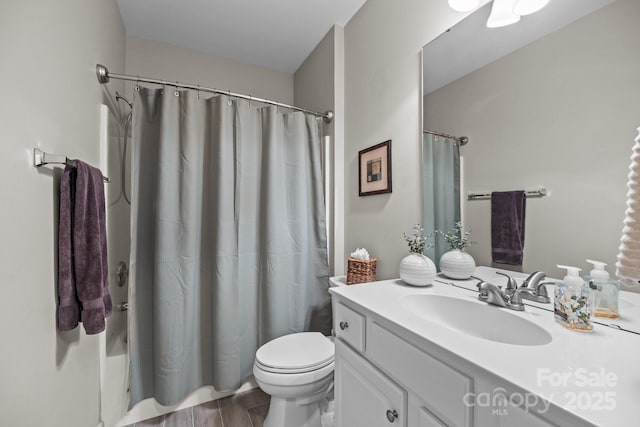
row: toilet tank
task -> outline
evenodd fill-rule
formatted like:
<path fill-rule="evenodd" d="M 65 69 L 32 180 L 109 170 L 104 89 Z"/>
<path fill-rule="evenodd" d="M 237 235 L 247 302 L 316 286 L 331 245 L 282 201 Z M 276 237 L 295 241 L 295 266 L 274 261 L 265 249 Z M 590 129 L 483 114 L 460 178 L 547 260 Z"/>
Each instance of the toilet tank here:
<path fill-rule="evenodd" d="M 335 277 L 330 277 L 330 287 L 334 287 L 347 286 L 346 281 L 346 276 L 333 276 Z"/>

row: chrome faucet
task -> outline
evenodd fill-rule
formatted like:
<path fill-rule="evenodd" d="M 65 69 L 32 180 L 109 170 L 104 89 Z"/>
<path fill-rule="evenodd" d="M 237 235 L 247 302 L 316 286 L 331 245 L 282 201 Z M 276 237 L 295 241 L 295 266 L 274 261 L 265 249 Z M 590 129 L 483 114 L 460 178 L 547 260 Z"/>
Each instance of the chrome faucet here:
<path fill-rule="evenodd" d="M 522 298 L 533 301 L 543 303 L 550 303 L 550 299 L 545 285 L 552 282 L 541 282 L 546 278 L 546 274 L 541 271 L 536 271 L 528 276 L 524 281 L 519 289 Z"/>
<path fill-rule="evenodd" d="M 518 311 L 524 311 L 524 306 L 520 294 L 520 290 L 516 288 L 515 290 L 503 293 L 502 288 L 484 281 L 482 281 L 476 285 L 479 289 L 479 294 L 478 299 L 487 303 L 507 308 Z"/>

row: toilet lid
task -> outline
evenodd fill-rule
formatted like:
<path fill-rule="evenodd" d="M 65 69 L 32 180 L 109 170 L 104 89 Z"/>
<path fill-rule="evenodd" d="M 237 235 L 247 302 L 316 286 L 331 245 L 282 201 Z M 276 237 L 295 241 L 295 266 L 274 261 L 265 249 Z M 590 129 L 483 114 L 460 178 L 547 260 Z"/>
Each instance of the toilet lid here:
<path fill-rule="evenodd" d="M 313 370 L 326 365 L 332 362 L 334 358 L 334 344 L 326 337 L 322 334 L 317 332 L 304 332 L 286 335 L 275 339 L 261 346 L 256 353 L 256 362 L 265 368 L 280 371 L 288 371 L 303 372 Z"/>

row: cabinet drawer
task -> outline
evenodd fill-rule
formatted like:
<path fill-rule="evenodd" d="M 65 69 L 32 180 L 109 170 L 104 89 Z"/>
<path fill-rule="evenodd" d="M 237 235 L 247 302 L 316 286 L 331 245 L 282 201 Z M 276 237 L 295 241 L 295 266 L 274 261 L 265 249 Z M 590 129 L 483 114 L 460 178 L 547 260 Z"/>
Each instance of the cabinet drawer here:
<path fill-rule="evenodd" d="M 451 427 L 470 427 L 473 423 L 473 408 L 464 404 L 464 395 L 473 391 L 473 379 L 453 369 L 404 340 L 391 333 L 372 321 L 367 327 L 367 358 L 393 378 L 402 386 L 413 391 L 424 403 L 424 407 L 440 421 Z"/>
<path fill-rule="evenodd" d="M 334 306 L 334 329 L 336 337 L 340 338 L 346 342 L 359 352 L 364 352 L 365 344 L 365 327 L 366 321 L 365 317 L 357 312 L 341 303 L 337 302 Z"/>

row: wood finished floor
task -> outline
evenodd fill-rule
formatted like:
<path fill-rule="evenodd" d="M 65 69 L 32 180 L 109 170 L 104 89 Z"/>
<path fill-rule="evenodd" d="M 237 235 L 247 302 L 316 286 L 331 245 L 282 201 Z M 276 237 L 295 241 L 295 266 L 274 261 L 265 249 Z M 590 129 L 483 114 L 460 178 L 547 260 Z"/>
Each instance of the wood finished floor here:
<path fill-rule="evenodd" d="M 263 427 L 263 422 L 269 408 L 270 397 L 261 390 L 257 388 L 215 401 L 209 402 L 190 408 L 185 409 L 131 425 L 126 427 Z"/>

